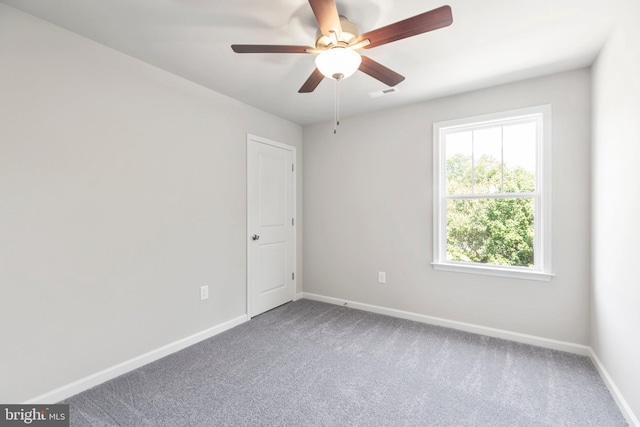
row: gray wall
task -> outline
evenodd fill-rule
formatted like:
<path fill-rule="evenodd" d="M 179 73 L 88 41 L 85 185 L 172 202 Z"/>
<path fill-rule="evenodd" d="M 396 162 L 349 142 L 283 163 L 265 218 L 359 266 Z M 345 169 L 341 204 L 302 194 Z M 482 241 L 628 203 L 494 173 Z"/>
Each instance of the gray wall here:
<path fill-rule="evenodd" d="M 304 127 L 304 209 L 305 215 L 304 288 L 305 292 L 553 339 L 587 345 L 589 341 L 590 102 L 590 71 L 584 69 L 366 115 L 343 118 L 336 136 L 329 122 Z M 436 271 L 431 267 L 432 255 L 432 126 L 434 122 L 537 105 L 552 104 L 553 112 L 553 271 L 557 276 L 549 282 L 543 282 Z M 387 272 L 387 284 L 377 284 L 377 271 Z"/>
<path fill-rule="evenodd" d="M 246 313 L 246 132 L 297 146 L 301 161 L 301 127 L 247 106 L 0 4 L 0 336 L 0 402 L 21 402 Z M 199 286 L 210 286 L 210 299 L 199 301 Z M 301 271 L 301 228 L 299 232 L 299 271 Z M 298 214 L 301 220 L 301 175 Z"/>
<path fill-rule="evenodd" d="M 640 237 L 640 100 L 640 28 L 637 23 L 640 16 L 640 3 L 636 0 L 622 0 L 619 9 L 625 13 L 596 63 L 593 72 L 594 115 L 593 162 L 593 204 L 592 250 L 593 270 L 591 316 L 591 346 L 624 396 L 636 417 L 640 417 L 640 282 L 637 268 Z"/>

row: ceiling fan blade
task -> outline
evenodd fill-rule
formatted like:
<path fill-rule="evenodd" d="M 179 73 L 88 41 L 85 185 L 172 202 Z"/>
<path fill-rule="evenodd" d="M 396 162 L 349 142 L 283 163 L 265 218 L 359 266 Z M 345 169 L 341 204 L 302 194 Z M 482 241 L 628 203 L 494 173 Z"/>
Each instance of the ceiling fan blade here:
<path fill-rule="evenodd" d="M 363 47 L 367 49 L 399 40 L 431 31 L 451 25 L 453 21 L 451 7 L 447 5 L 386 26 L 363 34 L 359 37 L 358 41 L 369 39 L 371 43 Z"/>
<path fill-rule="evenodd" d="M 310 5 L 318 22 L 320 30 L 324 36 L 331 37 L 331 32 L 335 32 L 337 38 L 341 36 L 342 29 L 339 16 L 336 5 L 334 0 L 309 0 Z"/>
<path fill-rule="evenodd" d="M 315 48 L 308 46 L 280 45 L 241 45 L 235 44 L 230 46 L 234 52 L 239 53 L 306 53 L 310 53 L 306 50 Z"/>
<path fill-rule="evenodd" d="M 307 80 L 299 90 L 298 93 L 309 93 L 314 91 L 315 89 L 324 78 L 323 74 L 316 68 Z"/>
<path fill-rule="evenodd" d="M 394 86 L 403 81 L 405 77 L 375 61 L 365 56 L 361 56 L 362 60 L 359 70 L 384 83 L 389 86 Z"/>

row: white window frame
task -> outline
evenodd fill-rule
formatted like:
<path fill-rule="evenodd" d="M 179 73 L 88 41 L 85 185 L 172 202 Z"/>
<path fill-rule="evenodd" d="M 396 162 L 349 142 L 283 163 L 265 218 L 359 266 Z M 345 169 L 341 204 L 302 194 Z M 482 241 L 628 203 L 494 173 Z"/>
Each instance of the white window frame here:
<path fill-rule="evenodd" d="M 434 123 L 433 129 L 433 269 L 440 270 L 544 281 L 548 281 L 554 276 L 551 271 L 551 109 L 551 105 L 541 105 L 527 108 Z M 538 124 L 536 151 L 536 184 L 535 191 L 527 194 L 534 199 L 534 267 L 504 266 L 472 262 L 448 261 L 446 249 L 446 203 L 447 199 L 446 188 L 446 166 L 445 135 L 453 130 L 473 129 L 498 125 L 504 121 L 536 119 Z M 483 194 L 480 198 L 495 197 L 503 197 L 503 195 Z"/>

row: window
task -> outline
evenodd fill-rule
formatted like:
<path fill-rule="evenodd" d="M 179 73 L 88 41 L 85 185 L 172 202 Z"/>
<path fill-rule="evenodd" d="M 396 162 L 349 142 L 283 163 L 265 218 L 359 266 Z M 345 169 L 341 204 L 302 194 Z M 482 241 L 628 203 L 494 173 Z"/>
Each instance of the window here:
<path fill-rule="evenodd" d="M 433 265 L 435 269 L 541 280 L 551 280 L 550 221 L 550 179 L 551 107 L 547 105 L 488 115 L 444 122 L 434 123 L 434 258 Z"/>

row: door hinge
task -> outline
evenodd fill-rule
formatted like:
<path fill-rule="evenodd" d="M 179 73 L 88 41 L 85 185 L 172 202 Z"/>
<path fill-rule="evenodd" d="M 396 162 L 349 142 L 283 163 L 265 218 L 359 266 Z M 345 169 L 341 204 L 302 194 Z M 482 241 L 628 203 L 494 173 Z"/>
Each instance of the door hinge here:
<path fill-rule="evenodd" d="M 292 218 L 292 226 L 294 226 L 295 225 L 294 220 L 294 218 Z"/>
<path fill-rule="evenodd" d="M 295 171 L 295 166 L 296 165 L 292 164 L 292 172 Z"/>
<path fill-rule="evenodd" d="M 295 280 L 295 273 L 292 273 L 292 280 Z"/>

